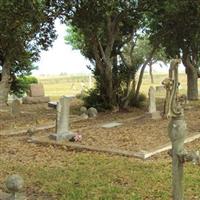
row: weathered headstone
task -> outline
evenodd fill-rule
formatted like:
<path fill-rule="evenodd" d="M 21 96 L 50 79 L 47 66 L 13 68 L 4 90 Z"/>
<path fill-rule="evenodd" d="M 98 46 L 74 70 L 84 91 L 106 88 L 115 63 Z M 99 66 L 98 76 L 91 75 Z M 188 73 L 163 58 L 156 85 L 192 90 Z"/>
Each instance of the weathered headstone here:
<path fill-rule="evenodd" d="M 159 119 L 161 118 L 160 113 L 160 112 L 156 110 L 156 89 L 155 91 L 154 87 L 150 86 L 148 96 L 149 94 L 149 113 L 152 119 Z"/>
<path fill-rule="evenodd" d="M 96 117 L 98 113 L 97 109 L 93 107 L 90 107 L 87 112 L 88 116 L 91 117 Z"/>
<path fill-rule="evenodd" d="M 14 116 L 16 116 L 20 114 L 20 108 L 21 104 L 19 100 L 15 99 L 17 100 L 13 100 L 11 104 L 11 114 Z"/>
<path fill-rule="evenodd" d="M 87 113 L 87 108 L 85 106 L 81 106 L 80 110 L 81 114 L 84 113 L 88 114 Z"/>
<path fill-rule="evenodd" d="M 21 176 L 20 176 L 16 174 L 17 175 L 12 175 L 8 177 L 5 183 L 6 186 L 9 193 L 0 193 L 0 200 L 27 200 L 27 199 L 24 194 L 21 193 L 22 190 L 24 185 L 24 181 Z"/>
<path fill-rule="evenodd" d="M 69 140 L 75 136 L 75 134 L 69 131 L 69 117 L 70 105 L 70 101 L 75 97 L 70 97 L 65 96 L 61 97 L 57 106 L 57 111 L 56 128 L 56 134 L 51 135 L 50 138 L 56 140 L 62 140 L 66 139 Z"/>
<path fill-rule="evenodd" d="M 83 119 L 88 119 L 88 115 L 85 113 L 83 113 L 79 116 Z"/>
<path fill-rule="evenodd" d="M 80 111 L 81 112 L 80 117 L 83 119 L 88 119 L 89 117 L 87 112 L 87 108 L 85 106 L 81 106 Z"/>
<path fill-rule="evenodd" d="M 44 92 L 44 88 L 42 84 L 31 84 L 28 92 L 27 93 L 28 96 L 23 98 L 23 100 L 22 100 L 24 104 L 31 104 L 42 103 L 46 103 L 50 101 L 50 98 L 46 96 L 45 96 Z"/>
<path fill-rule="evenodd" d="M 149 94 L 149 113 L 157 112 L 156 111 L 156 92 L 153 86 L 150 86 L 148 96 Z"/>
<path fill-rule="evenodd" d="M 32 84 L 30 85 L 29 96 L 34 97 L 44 97 L 45 96 L 44 92 L 44 88 L 42 84 Z"/>

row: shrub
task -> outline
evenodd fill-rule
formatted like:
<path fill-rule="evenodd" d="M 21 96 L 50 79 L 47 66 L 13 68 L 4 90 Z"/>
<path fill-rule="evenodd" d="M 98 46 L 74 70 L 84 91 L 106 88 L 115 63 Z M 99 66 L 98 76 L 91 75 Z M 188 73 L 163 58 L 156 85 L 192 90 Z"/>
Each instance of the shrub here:
<path fill-rule="evenodd" d="M 80 97 L 84 102 L 84 106 L 88 107 L 87 108 L 91 107 L 95 107 L 98 111 L 104 111 L 108 109 L 111 109 L 109 105 L 109 104 L 106 103 L 102 95 L 100 95 L 100 93 L 98 89 L 96 88 L 91 88 L 93 89 L 85 90 L 80 96 Z"/>
<path fill-rule="evenodd" d="M 130 102 L 130 106 L 137 107 L 143 107 L 144 106 L 147 99 L 146 95 L 142 93 L 140 93 L 138 97 L 137 102 L 134 98 L 133 96 L 133 98 Z"/>
<path fill-rule="evenodd" d="M 10 94 L 13 94 L 17 96 L 17 97 L 21 97 L 28 91 L 29 87 L 30 84 L 34 83 L 38 83 L 38 82 L 37 78 L 36 78 L 32 76 L 24 76 L 22 77 L 18 77 L 14 80 L 12 82 L 11 87 Z"/>

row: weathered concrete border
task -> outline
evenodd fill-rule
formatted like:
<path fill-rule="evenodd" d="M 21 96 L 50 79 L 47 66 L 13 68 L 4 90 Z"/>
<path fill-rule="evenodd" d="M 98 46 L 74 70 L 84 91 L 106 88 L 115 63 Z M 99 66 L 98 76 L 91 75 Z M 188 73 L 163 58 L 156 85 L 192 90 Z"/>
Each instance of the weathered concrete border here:
<path fill-rule="evenodd" d="M 23 129 L 14 131 L 3 131 L 0 135 L 0 137 L 5 137 L 18 136 L 22 136 L 26 134 L 27 134 L 28 128 L 27 129 Z M 55 128 L 55 124 L 51 124 L 49 125 L 45 125 L 37 127 L 32 127 L 34 131 L 35 132 L 49 129 L 54 128 Z"/>
<path fill-rule="evenodd" d="M 10 131 L 3 131 L 0 133 L 0 137 L 18 136 L 22 136 L 26 134 L 28 130 L 28 128 L 24 128 L 20 130 Z M 29 127 L 31 128 L 35 128 L 34 129 L 35 132 L 44 130 L 48 129 L 55 128 L 55 122 L 54 124 L 44 125 L 37 127 Z M 141 118 L 145 117 L 145 115 L 140 115 L 142 116 L 135 117 L 131 117 L 127 119 L 122 119 L 118 121 L 120 123 L 129 121 L 133 120 L 137 120 Z M 84 130 L 88 128 L 101 128 L 101 125 L 103 124 L 98 124 L 96 125 L 95 125 L 88 127 L 79 128 L 73 129 L 73 131 Z M 84 119 L 80 119 L 82 118 L 78 119 L 74 119 L 76 120 L 73 119 L 72 118 L 71 123 L 84 121 Z M 73 114 L 72 116 L 74 116 Z"/>
<path fill-rule="evenodd" d="M 52 145 L 62 147 L 66 147 L 70 149 L 73 149 L 81 151 L 91 151 L 107 153 L 111 154 L 138 158 L 144 160 L 153 156 L 157 154 L 171 149 L 171 145 L 172 144 L 168 143 L 157 148 L 153 149 L 149 151 L 145 151 L 135 152 L 123 150 L 115 149 L 103 148 L 78 144 L 74 143 L 66 142 L 59 142 L 51 141 L 44 137 L 37 138 L 35 137 L 28 141 L 28 142 L 42 145 Z M 200 138 L 200 132 L 197 132 L 196 134 L 186 138 L 185 143 L 188 143 Z"/>
<path fill-rule="evenodd" d="M 142 157 L 144 158 L 142 159 L 146 159 L 152 156 L 157 154 L 171 149 L 172 147 L 171 143 L 166 143 L 168 144 L 162 145 L 160 147 L 153 149 L 149 151 L 142 151 L 138 152 L 141 156 Z M 195 133 L 191 136 L 187 137 L 184 142 L 185 144 L 193 141 L 200 138 L 200 132 L 197 132 Z"/>
<path fill-rule="evenodd" d="M 60 147 L 66 147 L 70 149 L 74 149 L 80 151 L 91 151 L 107 153 L 116 155 L 120 155 L 130 157 L 137 157 L 143 159 L 140 155 L 140 154 L 134 152 L 123 150 L 114 149 L 104 148 L 97 147 L 84 145 L 74 143 L 66 142 L 58 142 L 49 140 L 44 138 L 42 140 L 41 136 L 40 138 L 38 138 L 35 137 L 29 140 L 28 141 L 28 142 L 41 145 L 52 145 Z"/>

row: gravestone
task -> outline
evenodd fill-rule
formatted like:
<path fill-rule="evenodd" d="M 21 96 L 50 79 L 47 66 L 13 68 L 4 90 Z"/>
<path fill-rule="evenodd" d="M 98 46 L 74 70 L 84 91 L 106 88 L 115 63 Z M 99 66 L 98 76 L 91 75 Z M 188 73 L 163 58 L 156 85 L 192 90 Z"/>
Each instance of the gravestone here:
<path fill-rule="evenodd" d="M 46 96 L 45 97 L 44 88 L 42 84 L 31 84 L 28 92 L 27 93 L 28 96 L 24 97 L 22 100 L 24 104 L 29 104 L 44 103 L 48 103 L 50 100 L 50 98 Z"/>
<path fill-rule="evenodd" d="M 30 85 L 29 96 L 34 97 L 44 97 L 45 96 L 44 92 L 44 88 L 42 84 L 32 84 Z"/>
<path fill-rule="evenodd" d="M 156 92 L 154 88 L 155 87 L 150 86 L 148 96 L 149 94 L 149 113 L 153 113 L 156 112 L 156 98 L 155 95 L 156 97 Z"/>
<path fill-rule="evenodd" d="M 122 125 L 122 123 L 114 121 L 112 122 L 101 125 L 103 126 L 100 127 L 105 128 L 109 128 L 107 129 L 117 127 Z"/>
<path fill-rule="evenodd" d="M 11 114 L 14 116 L 16 116 L 20 114 L 20 108 L 21 104 L 19 100 L 17 99 L 15 100 L 13 100 L 11 104 Z"/>
<path fill-rule="evenodd" d="M 152 119 L 159 119 L 161 118 L 160 113 L 160 112 L 156 110 L 156 89 L 155 91 L 154 87 L 150 86 L 148 96 L 149 94 L 149 114 L 150 114 Z"/>
<path fill-rule="evenodd" d="M 80 110 L 81 114 L 83 113 L 87 114 L 87 108 L 85 106 L 81 106 Z"/>
<path fill-rule="evenodd" d="M 57 111 L 56 128 L 56 133 L 51 135 L 50 136 L 51 139 L 58 140 L 58 141 L 66 139 L 69 140 L 73 138 L 76 134 L 73 133 L 69 131 L 69 117 L 70 105 L 70 101 L 75 97 L 71 96 L 64 96 L 62 97 L 61 97 L 58 103 L 57 107 Z"/>
<path fill-rule="evenodd" d="M 88 115 L 85 113 L 83 113 L 79 116 L 83 119 L 88 119 Z"/>
<path fill-rule="evenodd" d="M 88 119 L 89 117 L 87 111 L 88 111 L 86 107 L 85 106 L 81 106 L 80 111 L 81 114 L 80 115 L 81 118 L 84 119 Z"/>
<path fill-rule="evenodd" d="M 97 109 L 93 107 L 90 107 L 87 111 L 88 116 L 91 117 L 96 117 L 98 113 Z"/>

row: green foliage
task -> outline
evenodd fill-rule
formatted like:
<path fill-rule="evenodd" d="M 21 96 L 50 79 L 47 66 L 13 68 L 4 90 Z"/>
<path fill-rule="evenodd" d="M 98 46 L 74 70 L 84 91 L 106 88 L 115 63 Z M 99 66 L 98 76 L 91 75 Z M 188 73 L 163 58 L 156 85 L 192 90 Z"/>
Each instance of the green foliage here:
<path fill-rule="evenodd" d="M 0 22 L 0 26 L 5 28 L 0 30 L 0 58 L 3 63 L 8 59 L 11 65 L 22 62 L 28 58 L 33 60 L 37 59 L 40 49 L 47 49 L 55 38 L 56 37 L 54 27 L 54 16 L 51 12 L 51 7 L 46 5 L 46 1 L 32 1 L 18 1 L 16 0 L 12 1 L 0 0 L 0 16 L 1 20 Z"/>
<path fill-rule="evenodd" d="M 169 57 L 175 57 L 175 55 L 180 55 L 186 51 L 191 53 L 191 56 L 195 57 L 196 62 L 198 62 L 199 58 L 198 54 L 200 49 L 199 45 L 200 37 L 200 6 L 199 1 L 181 0 L 174 1 L 170 0 L 163 1 L 153 1 L 151 13 L 150 11 L 148 15 L 149 27 L 149 32 L 151 36 L 151 41 L 154 43 L 160 43 L 166 48 L 166 52 Z"/>
<path fill-rule="evenodd" d="M 11 0 L 13 1 L 0 0 L 0 27 L 4 27 L 0 29 L 0 65 L 2 68 L 2 80 L 5 76 L 4 83 L 0 81 L 0 83 L 5 92 L 1 93 L 1 99 L 4 95 L 4 101 L 7 97 L 7 92 L 9 92 L 8 83 L 11 79 L 13 81 L 12 86 L 13 88 L 16 80 L 14 76 L 29 75 L 32 69 L 32 63 L 38 60 L 40 51 L 45 50 L 50 46 L 56 37 L 54 25 L 54 21 L 57 15 L 57 12 L 52 1 L 44 0 L 33 0 L 25 1 Z M 19 95 L 24 92 L 19 90 Z M 17 82 L 16 84 L 22 84 Z"/>
<path fill-rule="evenodd" d="M 147 98 L 145 94 L 144 93 L 140 93 L 138 96 L 137 102 L 135 99 L 134 95 L 131 96 L 130 105 L 131 106 L 141 108 L 145 106 L 146 104 Z"/>
<path fill-rule="evenodd" d="M 28 91 L 30 84 L 34 83 L 38 83 L 38 82 L 37 78 L 36 78 L 32 76 L 21 76 L 23 77 L 18 77 L 12 82 L 11 87 L 10 93 L 16 95 L 17 97 L 21 97 Z"/>
<path fill-rule="evenodd" d="M 99 89 L 97 88 L 92 88 L 94 89 L 90 89 L 84 92 L 81 96 L 81 98 L 84 102 L 84 106 L 88 107 L 87 108 L 91 107 L 95 107 L 98 111 L 104 111 L 108 109 L 111 109 L 110 105 L 106 102 L 105 101 L 103 98 L 103 97 L 100 93 Z"/>
<path fill-rule="evenodd" d="M 117 62 L 112 60 L 117 60 L 117 56 L 124 43 L 122 40 L 126 40 L 129 36 L 133 34 L 133 30 L 137 30 L 140 26 L 140 21 L 143 15 L 138 9 L 142 9 L 144 1 L 140 1 L 140 6 L 138 6 L 137 1 L 133 0 L 128 2 L 119 0 L 115 1 L 106 0 L 94 1 L 85 0 L 87 1 L 73 1 L 72 12 L 66 13 L 65 12 L 66 18 L 71 19 L 66 23 L 70 26 L 65 41 L 76 49 L 79 49 L 84 56 L 90 60 L 93 66 L 92 70 L 97 83 L 98 83 L 98 89 L 99 95 L 103 105 L 109 104 L 111 106 L 116 104 L 116 91 L 118 90 L 119 82 L 116 77 L 120 76 L 118 67 L 122 67 Z M 114 62 L 117 63 L 115 66 Z"/>

